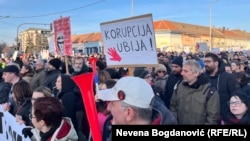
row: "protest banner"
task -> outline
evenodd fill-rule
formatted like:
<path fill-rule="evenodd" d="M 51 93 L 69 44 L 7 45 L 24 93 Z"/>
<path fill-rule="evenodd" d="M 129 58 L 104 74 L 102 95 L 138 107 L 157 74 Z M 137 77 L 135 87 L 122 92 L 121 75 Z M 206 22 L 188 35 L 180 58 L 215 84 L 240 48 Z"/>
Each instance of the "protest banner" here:
<path fill-rule="evenodd" d="M 54 40 L 56 51 L 57 54 L 66 56 L 70 56 L 72 55 L 72 51 L 71 34 L 70 21 L 70 17 L 64 17 L 66 18 L 61 18 L 57 20 L 53 21 L 54 29 Z"/>
<path fill-rule="evenodd" d="M 69 73 L 68 65 L 67 56 L 71 56 L 73 55 L 72 50 L 71 35 L 70 18 L 71 17 L 64 17 L 66 18 L 61 18 L 53 22 L 54 26 L 54 36 L 56 51 L 57 54 L 61 56 L 65 56 L 65 60 L 66 74 L 70 74 Z"/>
<path fill-rule="evenodd" d="M 106 22 L 100 24 L 102 35 L 104 47 L 104 54 L 106 54 L 106 61 L 108 66 L 145 66 L 158 64 L 157 59 L 156 49 L 155 36 L 153 25 L 152 14 L 143 15 L 124 19 Z"/>
<path fill-rule="evenodd" d="M 24 136 L 22 134 L 22 129 L 25 128 L 25 125 L 21 125 L 18 123 L 16 121 L 15 117 L 8 112 L 6 112 L 4 111 L 2 106 L 0 106 L 0 140 L 3 141 L 30 141 L 30 139 L 28 138 L 24 138 Z"/>
<path fill-rule="evenodd" d="M 49 47 L 49 53 L 55 53 L 56 51 L 54 40 L 54 35 L 51 36 L 47 38 Z"/>

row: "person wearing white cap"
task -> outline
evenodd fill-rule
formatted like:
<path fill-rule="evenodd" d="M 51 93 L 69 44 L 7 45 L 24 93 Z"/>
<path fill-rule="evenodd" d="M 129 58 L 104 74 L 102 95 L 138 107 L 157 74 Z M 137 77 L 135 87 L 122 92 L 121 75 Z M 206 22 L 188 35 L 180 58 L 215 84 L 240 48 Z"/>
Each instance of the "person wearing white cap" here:
<path fill-rule="evenodd" d="M 147 124 L 151 124 L 152 110 L 153 103 L 154 93 L 151 87 L 145 80 L 138 77 L 127 76 L 120 79 L 117 82 L 113 88 L 99 91 L 98 94 L 98 99 L 100 99 L 104 101 L 110 101 L 107 108 L 110 110 L 113 117 L 112 124 L 119 124 L 134 125 L 138 124 L 140 125 Z"/>

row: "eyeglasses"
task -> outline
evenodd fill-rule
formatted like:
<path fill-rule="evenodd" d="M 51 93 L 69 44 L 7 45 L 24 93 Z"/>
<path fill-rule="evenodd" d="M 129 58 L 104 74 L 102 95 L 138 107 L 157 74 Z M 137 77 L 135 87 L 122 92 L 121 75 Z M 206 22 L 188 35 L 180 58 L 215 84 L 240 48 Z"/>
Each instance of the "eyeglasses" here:
<path fill-rule="evenodd" d="M 31 113 L 29 115 L 29 119 L 32 120 L 32 118 L 36 118 L 37 117 L 33 117 Z"/>
<path fill-rule="evenodd" d="M 156 73 L 165 73 L 165 71 L 161 71 L 161 70 Z"/>
<path fill-rule="evenodd" d="M 230 106 L 234 106 L 233 105 L 238 107 L 241 106 L 242 102 L 243 101 L 238 101 L 232 102 L 232 101 L 228 103 Z"/>

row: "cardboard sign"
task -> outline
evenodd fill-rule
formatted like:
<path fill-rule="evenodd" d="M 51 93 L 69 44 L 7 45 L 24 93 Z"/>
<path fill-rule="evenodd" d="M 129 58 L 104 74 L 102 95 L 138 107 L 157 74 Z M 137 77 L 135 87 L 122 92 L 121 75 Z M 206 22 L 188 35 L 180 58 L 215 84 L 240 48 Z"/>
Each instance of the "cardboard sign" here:
<path fill-rule="evenodd" d="M 51 36 L 47 38 L 49 46 L 49 53 L 56 53 L 55 43 L 54 39 L 54 35 L 52 36 Z"/>
<path fill-rule="evenodd" d="M 196 43 L 196 48 L 197 48 L 199 52 L 208 52 L 209 50 L 208 45 L 207 47 L 207 43 L 203 42 L 199 42 L 201 43 Z"/>
<path fill-rule="evenodd" d="M 220 48 L 212 48 L 211 52 L 217 54 L 221 53 L 220 52 Z"/>
<path fill-rule="evenodd" d="M 137 65 L 135 66 L 142 65 L 154 65 L 158 63 L 157 60 L 155 36 L 153 25 L 152 14 L 146 14 L 148 15 L 143 15 L 135 17 L 124 19 L 113 21 L 102 23 L 100 24 L 102 35 L 104 46 L 104 52 L 106 55 L 106 61 L 108 66 L 128 66 Z"/>
<path fill-rule="evenodd" d="M 71 56 L 72 54 L 72 49 L 71 36 L 70 21 L 70 17 L 64 17 L 66 18 L 61 18 L 53 22 L 54 28 L 54 39 L 55 43 L 56 51 L 58 55 L 65 55 Z"/>
<path fill-rule="evenodd" d="M 5 112 L 2 107 L 2 105 L 0 105 L 0 140 L 3 141 L 30 141 L 30 139 L 29 137 L 25 138 L 22 133 L 22 129 L 25 128 L 25 125 L 20 125 L 20 124 L 16 122 L 16 118 L 8 112 Z"/>

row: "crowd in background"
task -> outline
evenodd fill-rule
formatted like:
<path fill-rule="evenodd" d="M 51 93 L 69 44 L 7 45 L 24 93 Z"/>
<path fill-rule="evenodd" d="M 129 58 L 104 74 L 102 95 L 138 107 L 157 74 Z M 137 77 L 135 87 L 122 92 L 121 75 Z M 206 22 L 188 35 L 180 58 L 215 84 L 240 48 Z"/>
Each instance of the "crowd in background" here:
<path fill-rule="evenodd" d="M 100 54 L 95 53 L 90 55 L 79 55 L 76 57 L 56 57 L 51 55 L 46 59 L 42 59 L 34 55 L 23 58 L 19 56 L 14 60 L 11 58 L 2 58 L 0 62 L 0 102 L 5 110 L 10 112 L 20 124 L 24 124 L 28 127 L 23 130 L 23 134 L 34 140 L 60 139 L 64 138 L 74 140 L 87 140 L 90 136 L 90 127 L 87 119 L 87 115 L 81 93 L 79 88 L 72 79 L 71 77 L 94 71 L 88 61 L 90 57 L 97 57 L 96 66 L 98 77 L 98 86 L 93 85 L 100 128 L 103 140 L 110 140 L 111 124 L 151 124 L 155 125 L 210 124 L 224 125 L 231 124 L 250 124 L 250 115 L 249 111 L 250 101 L 250 57 L 248 53 L 238 52 L 221 52 L 218 54 L 213 53 L 157 52 L 158 63 L 154 66 L 136 67 L 132 69 L 124 67 L 111 68 L 107 66 L 105 56 Z M 49 106 L 45 109 L 40 107 L 45 105 Z M 119 88 L 119 91 L 114 91 L 114 88 Z M 116 99 L 109 94 L 115 94 Z M 117 106 L 123 108 L 118 109 Z"/>

